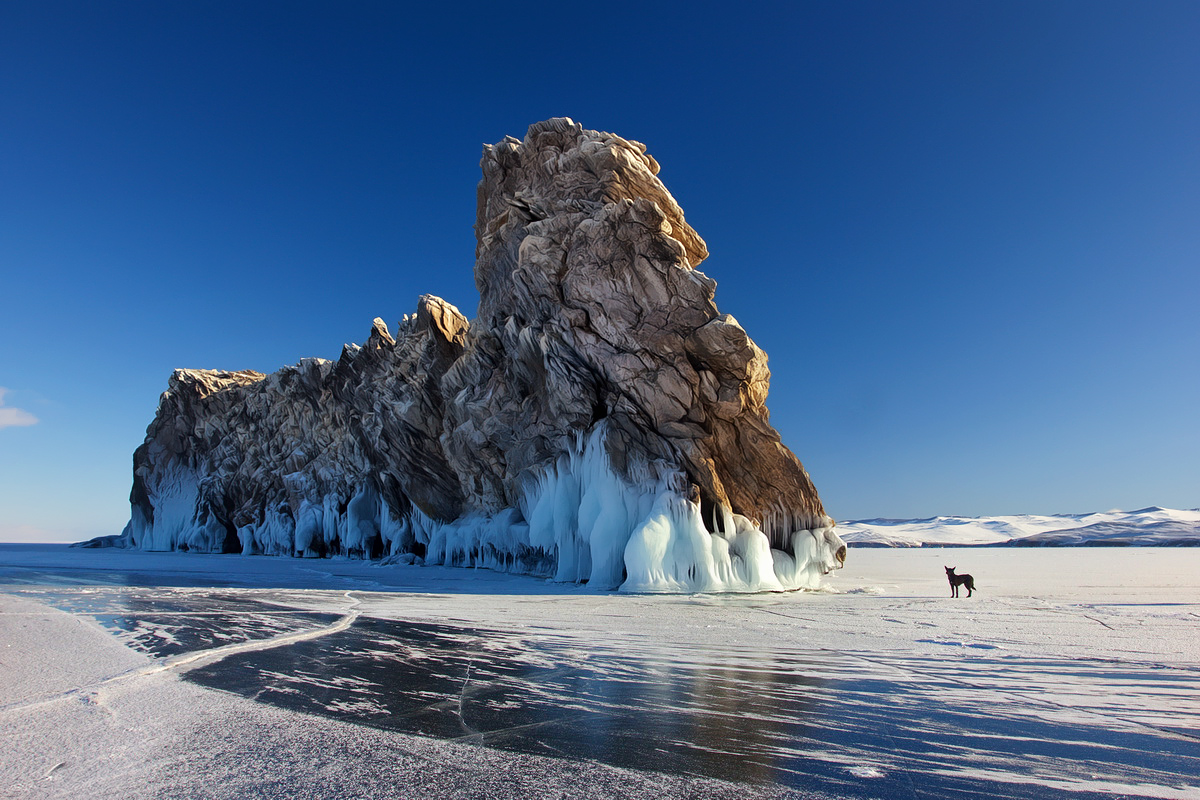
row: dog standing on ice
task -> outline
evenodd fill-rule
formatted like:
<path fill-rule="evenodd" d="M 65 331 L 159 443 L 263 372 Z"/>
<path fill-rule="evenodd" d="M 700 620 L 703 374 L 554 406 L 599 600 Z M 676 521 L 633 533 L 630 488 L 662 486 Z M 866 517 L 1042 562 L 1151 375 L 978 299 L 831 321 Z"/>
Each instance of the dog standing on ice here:
<path fill-rule="evenodd" d="M 971 597 L 974 587 L 974 581 L 972 576 L 969 574 L 956 575 L 954 567 L 944 567 L 951 587 L 952 593 L 952 597 L 959 597 L 959 585 L 965 585 L 968 591 L 968 597 Z"/>

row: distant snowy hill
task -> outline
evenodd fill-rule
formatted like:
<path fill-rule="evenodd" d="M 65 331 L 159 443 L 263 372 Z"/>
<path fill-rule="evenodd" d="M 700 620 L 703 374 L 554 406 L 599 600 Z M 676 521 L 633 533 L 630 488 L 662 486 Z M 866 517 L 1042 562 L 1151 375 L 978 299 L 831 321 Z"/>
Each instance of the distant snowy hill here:
<path fill-rule="evenodd" d="M 986 517 L 943 516 L 916 520 L 870 519 L 839 522 L 836 531 L 851 546 L 902 547 L 938 546 L 975 546 L 1005 544 L 1019 546 L 1200 546 L 1200 509 L 1181 510 L 1150 507 L 1133 511 L 1116 510 L 1074 515 L 1017 515 Z"/>

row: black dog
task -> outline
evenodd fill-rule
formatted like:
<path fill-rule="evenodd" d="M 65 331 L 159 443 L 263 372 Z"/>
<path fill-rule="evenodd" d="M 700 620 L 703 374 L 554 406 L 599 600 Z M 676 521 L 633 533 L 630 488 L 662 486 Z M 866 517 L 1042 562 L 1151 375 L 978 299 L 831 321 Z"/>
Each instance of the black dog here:
<path fill-rule="evenodd" d="M 969 574 L 955 575 L 955 568 L 949 567 L 944 567 L 952 590 L 952 597 L 959 597 L 959 585 L 965 585 L 968 590 L 968 597 L 972 597 L 972 592 L 975 587 L 973 577 Z"/>

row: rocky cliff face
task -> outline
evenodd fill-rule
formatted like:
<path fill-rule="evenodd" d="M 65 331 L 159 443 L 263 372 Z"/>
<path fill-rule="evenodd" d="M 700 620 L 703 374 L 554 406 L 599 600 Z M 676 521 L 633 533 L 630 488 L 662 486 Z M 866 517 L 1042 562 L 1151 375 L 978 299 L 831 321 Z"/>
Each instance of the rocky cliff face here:
<path fill-rule="evenodd" d="M 696 269 L 708 251 L 660 180 L 644 145 L 583 128 L 567 118 L 532 125 L 523 141 L 511 137 L 484 149 L 477 215 L 476 282 L 482 299 L 474 323 L 447 302 L 426 294 L 393 333 L 377 318 L 364 346 L 347 345 L 337 362 L 308 359 L 268 376 L 251 372 L 176 370 L 134 461 L 131 521 L 124 536 L 136 547 L 316 556 L 335 553 L 452 564 L 480 564 L 640 590 L 779 589 L 810 585 L 846 554 L 803 467 L 767 422 L 768 360 L 733 317 L 716 310 L 714 281 Z"/>

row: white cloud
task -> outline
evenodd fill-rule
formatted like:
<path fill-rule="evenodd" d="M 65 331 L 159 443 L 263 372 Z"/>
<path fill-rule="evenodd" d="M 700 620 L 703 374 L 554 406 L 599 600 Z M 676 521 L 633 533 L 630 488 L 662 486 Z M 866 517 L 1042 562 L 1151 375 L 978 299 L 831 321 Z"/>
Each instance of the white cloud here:
<path fill-rule="evenodd" d="M 4 396 L 9 390 L 4 387 L 0 387 L 0 429 L 11 427 L 31 426 L 35 424 L 40 420 L 32 414 L 22 409 L 7 407 L 4 406 Z"/>

